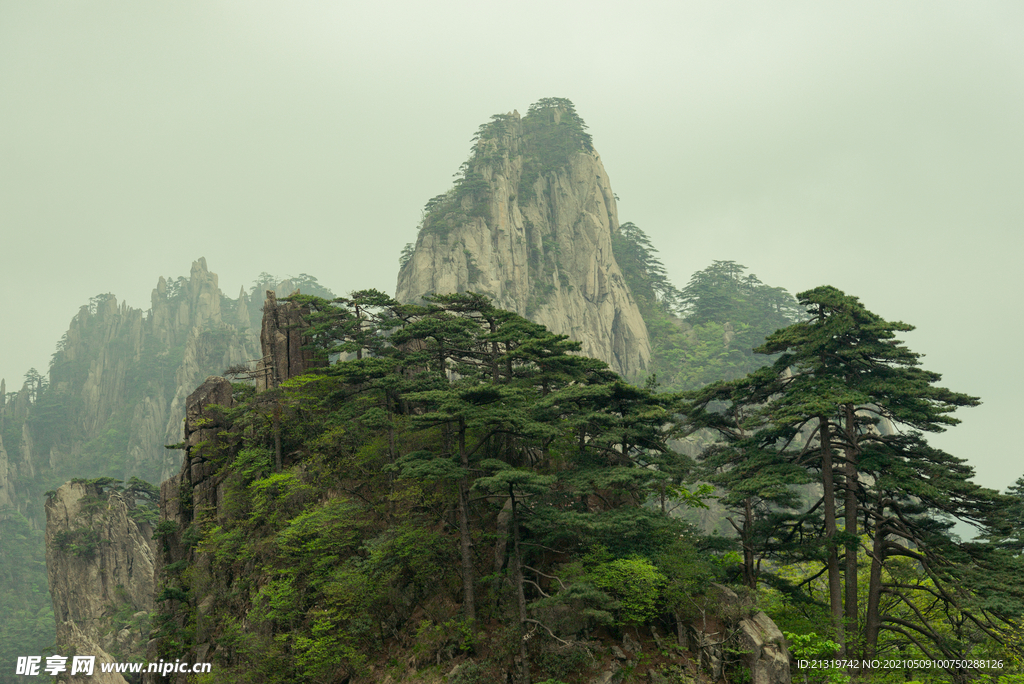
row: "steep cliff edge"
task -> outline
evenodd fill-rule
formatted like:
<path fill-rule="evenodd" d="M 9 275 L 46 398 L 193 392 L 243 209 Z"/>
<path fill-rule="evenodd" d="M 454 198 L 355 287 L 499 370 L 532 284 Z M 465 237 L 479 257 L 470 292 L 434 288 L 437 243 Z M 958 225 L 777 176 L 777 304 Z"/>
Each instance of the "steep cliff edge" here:
<path fill-rule="evenodd" d="M 61 655 L 95 655 L 97 662 L 92 677 L 73 677 L 67 681 L 123 683 L 126 679 L 118 673 L 102 673 L 98 663 L 138 659 L 144 656 L 149 633 L 149 616 L 154 607 L 154 551 L 151 526 L 145 519 L 155 514 L 155 489 L 150 492 L 148 503 L 137 502 L 132 492 L 98 482 L 73 482 L 64 485 L 51 495 L 46 505 L 46 549 L 47 569 L 56 625 L 56 652 Z"/>
<path fill-rule="evenodd" d="M 112 477 L 126 482 L 135 476 L 155 484 L 179 472 L 181 452 L 164 447 L 182 441 L 186 397 L 203 379 L 228 367 L 259 358 L 258 317 L 264 289 L 289 294 L 299 287 L 310 293 L 333 296 L 308 275 L 282 282 L 265 272 L 256 279 L 260 297 L 255 304 L 244 290 L 233 300 L 220 290 L 217 276 L 202 257 L 194 262 L 187 277 L 159 278 L 152 294 L 149 312 L 127 306 L 110 294 L 97 295 L 78 311 L 58 346 L 47 375 L 30 370 L 21 389 L 7 394 L 7 383 L 0 379 L 0 581 L 0 659 L 36 653 L 54 642 L 46 575 L 43 565 L 44 493 L 73 478 Z"/>
<path fill-rule="evenodd" d="M 119 303 L 113 295 L 100 295 L 78 311 L 54 355 L 49 374 L 49 387 L 33 401 L 26 423 L 32 448 L 23 449 L 22 457 L 54 470 L 65 479 L 77 477 L 116 476 L 126 480 L 134 476 L 157 483 L 177 471 L 181 456 L 163 446 L 181 441 L 185 397 L 207 374 L 258 356 L 257 332 L 244 322 L 248 320 L 248 300 L 230 300 L 219 290 L 217 274 L 210 272 L 204 258 L 192 263 L 190 276 L 169 282 L 161 276 L 152 294 L 149 313 Z"/>
<path fill-rule="evenodd" d="M 464 166 L 454 189 L 429 201 L 414 250 L 399 271 L 396 299 L 413 303 L 428 294 L 473 291 L 488 295 L 496 305 L 515 312 L 582 343 L 582 353 L 603 360 L 626 378 L 635 378 L 649 371 L 651 352 L 647 329 L 612 253 L 612 236 L 619 228 L 615 197 L 599 155 L 593 148 L 585 126 L 568 100 L 551 98 L 535 104 L 522 119 L 517 112 L 496 116 L 479 130 L 470 160 Z"/>

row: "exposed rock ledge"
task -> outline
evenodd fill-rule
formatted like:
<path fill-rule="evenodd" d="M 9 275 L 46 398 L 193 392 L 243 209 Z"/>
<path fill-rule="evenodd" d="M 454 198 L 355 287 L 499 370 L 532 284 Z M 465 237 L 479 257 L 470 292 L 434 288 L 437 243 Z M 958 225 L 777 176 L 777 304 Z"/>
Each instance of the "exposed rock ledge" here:
<path fill-rule="evenodd" d="M 46 502 L 46 561 L 56 626 L 57 655 L 96 655 L 94 675 L 71 677 L 68 682 L 123 684 L 127 681 L 121 674 L 100 672 L 100 662 L 126 661 L 144 655 L 149 631 L 148 615 L 154 608 L 154 549 L 150 525 L 134 521 L 130 514 L 134 504 L 130 497 L 116 492 L 104 492 L 100 485 L 73 481 L 62 486 Z"/>

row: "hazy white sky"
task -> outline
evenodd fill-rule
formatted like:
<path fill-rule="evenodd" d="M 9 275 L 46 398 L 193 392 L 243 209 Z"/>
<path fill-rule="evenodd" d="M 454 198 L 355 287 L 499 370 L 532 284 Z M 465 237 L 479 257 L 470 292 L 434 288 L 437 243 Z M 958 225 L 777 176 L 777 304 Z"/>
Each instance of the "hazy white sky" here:
<path fill-rule="evenodd" d="M 982 484 L 1002 488 L 1024 473 L 1024 459 L 1013 435 L 1024 411 L 1020 357 L 1024 192 L 1024 5 L 1018 2 L 633 2 L 627 3 L 525 2 L 509 5 L 468 2 L 66 2 L 0 0 L 0 373 L 15 390 L 28 367 L 43 369 L 78 306 L 105 291 L 145 309 L 158 276 L 187 275 L 192 260 L 204 255 L 231 297 L 264 270 L 278 275 L 310 273 L 339 293 L 372 286 L 393 293 L 400 248 L 413 239 L 423 203 L 448 188 L 478 126 L 495 113 L 520 109 L 545 96 L 569 97 L 587 122 L 618 195 L 621 220 L 635 222 L 650 235 L 677 285 L 715 259 L 736 259 L 767 282 L 796 292 L 826 283 L 841 288 L 881 315 L 918 326 L 906 339 L 950 388 L 982 396 L 984 406 L 961 412 L 965 423 L 933 442 L 975 464 Z"/>

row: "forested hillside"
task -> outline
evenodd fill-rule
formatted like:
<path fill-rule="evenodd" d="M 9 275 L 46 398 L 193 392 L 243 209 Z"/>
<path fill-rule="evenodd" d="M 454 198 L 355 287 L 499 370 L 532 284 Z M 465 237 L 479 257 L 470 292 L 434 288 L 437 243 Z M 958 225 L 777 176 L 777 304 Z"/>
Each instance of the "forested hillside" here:
<path fill-rule="evenodd" d="M 735 262 L 719 261 L 694 275 L 684 289 L 673 287 L 648 237 L 635 225 L 625 222 L 613 241 L 617 259 L 647 322 L 652 344 L 654 369 L 662 386 L 688 391 L 680 408 L 693 444 L 702 445 L 695 474 L 717 488 L 713 516 L 738 538 L 742 560 L 738 580 L 759 594 L 782 627 L 805 633 L 804 647 L 861 659 L 912 652 L 931 659 L 987 658 L 998 652 L 1020 665 L 1022 592 L 1019 535 L 1020 490 L 1012 488 L 1003 496 L 972 483 L 973 470 L 961 459 L 929 446 L 923 433 L 942 431 L 960 422 L 951 415 L 957 407 L 977 405 L 978 399 L 937 386 L 941 376 L 920 369 L 920 357 L 896 338 L 913 327 L 879 318 L 855 299 L 827 286 L 801 294 L 799 303 L 783 289 L 766 285 Z M 964 542 L 951 532 L 956 521 L 976 529 L 977 539 Z M 948 675 L 959 681 L 978 673 L 952 667 Z M 858 676 L 879 676 L 855 667 Z"/>
<path fill-rule="evenodd" d="M 963 461 L 928 446 L 921 433 L 956 424 L 952 411 L 977 399 L 942 388 L 894 336 L 910 326 L 882 321 L 844 294 L 827 287 L 800 294 L 801 321 L 769 336 L 758 352 L 776 357 L 774 365 L 679 396 L 626 385 L 600 362 L 571 354 L 579 346 L 472 294 L 434 296 L 426 306 L 401 305 L 374 291 L 335 301 L 295 297 L 307 310 L 309 346 L 325 359 L 343 359 L 257 394 L 245 383 L 209 390 L 223 403 L 206 407 L 189 442 L 188 466 L 164 496 L 175 502 L 160 530 L 166 561 L 159 622 L 161 657 L 206 654 L 219 666 L 215 681 L 430 681 L 430 673 L 455 669 L 449 681 L 588 681 L 600 670 L 608 638 L 631 634 L 637 652 L 657 634 L 688 634 L 699 615 L 729 613 L 715 580 L 743 588 L 746 616 L 763 607 L 782 627 L 799 657 L 896 658 L 915 660 L 904 676 L 968 682 L 982 671 L 1005 675 L 1019 672 L 1021 609 L 1019 527 L 1021 500 L 977 487 Z M 701 505 L 690 490 L 696 477 L 709 477 L 722 488 L 740 532 L 738 555 L 722 540 L 702 537 L 667 513 L 681 505 Z M 693 652 L 666 653 L 641 667 L 636 659 L 622 676 L 686 677 L 716 671 Z M 696 429 L 715 430 L 724 438 L 694 462 L 669 448 L 671 437 Z M 889 674 L 858 667 L 806 672 L 814 680 L 844 681 L 849 674 L 885 682 Z M 966 543 L 948 532 L 954 519 L 970 522 L 986 534 Z M 721 671 L 728 681 L 743 681 L 745 661 L 739 654 Z M 818 500 L 801 501 L 794 487 L 817 482 Z M 902 430 L 877 430 L 882 417 Z"/>
<path fill-rule="evenodd" d="M 396 681 L 462 664 L 452 682 L 580 680 L 600 665 L 605 648 L 596 638 L 654 626 L 672 635 L 709 606 L 711 580 L 725 578 L 725 568 L 689 528 L 665 513 L 691 463 L 666 446 L 673 430 L 673 398 L 626 384 L 596 360 L 573 354 L 579 345 L 471 294 L 434 296 L 426 306 L 402 305 L 373 291 L 333 303 L 310 297 L 293 298 L 308 309 L 308 341 L 324 359 L 340 354 L 342 360 L 256 394 L 250 385 L 204 389 L 223 403 L 207 407 L 189 437 L 188 465 L 164 496 L 175 503 L 161 529 L 167 563 L 161 597 L 160 655 L 168 659 L 201 652 L 217 664 L 216 681 Z M 638 675 L 687 662 L 666 643 L 664 656 L 636 671 Z"/>

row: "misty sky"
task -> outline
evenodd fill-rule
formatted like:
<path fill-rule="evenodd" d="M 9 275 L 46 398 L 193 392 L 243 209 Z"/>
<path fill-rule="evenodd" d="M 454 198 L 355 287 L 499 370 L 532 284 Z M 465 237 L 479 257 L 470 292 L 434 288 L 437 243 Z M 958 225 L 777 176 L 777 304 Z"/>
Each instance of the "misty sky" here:
<path fill-rule="evenodd" d="M 425 200 L 448 189 L 477 128 L 495 113 L 525 109 L 543 96 L 568 97 L 588 124 L 620 201 L 620 220 L 634 222 L 649 234 L 677 286 L 715 259 L 735 259 L 768 283 L 795 292 L 828 283 L 857 296 L 874 312 L 918 326 L 905 340 L 952 389 L 981 396 L 984 406 L 959 412 L 964 424 L 931 441 L 976 465 L 980 483 L 1001 489 L 1024 473 L 1024 459 L 1015 438 L 1024 408 L 1020 345 L 1024 203 L 1024 6 L 1018 2 L 632 2 L 628 3 L 520 2 L 513 5 L 472 2 L 62 2 L 0 0 L 0 374 L 14 391 L 29 366 L 43 370 L 71 318 L 90 296 L 109 291 L 143 309 L 159 276 L 187 275 L 192 260 L 204 255 L 230 297 L 261 273 L 314 275 L 337 292 L 373 287 L 393 293 L 400 247 L 412 240 Z"/>

